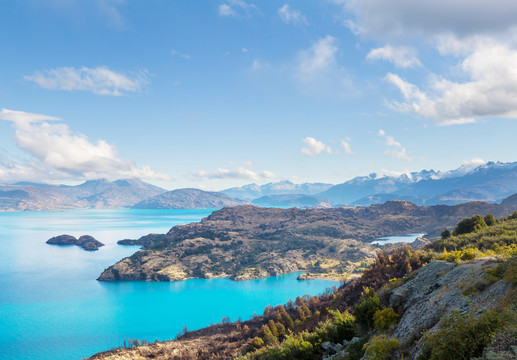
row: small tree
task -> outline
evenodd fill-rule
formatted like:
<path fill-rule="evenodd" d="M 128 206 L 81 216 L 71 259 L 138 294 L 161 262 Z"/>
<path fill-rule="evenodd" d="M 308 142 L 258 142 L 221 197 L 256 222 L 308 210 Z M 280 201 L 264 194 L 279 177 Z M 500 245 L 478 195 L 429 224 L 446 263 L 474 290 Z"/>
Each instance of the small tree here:
<path fill-rule="evenodd" d="M 486 214 L 484 218 L 484 220 L 487 226 L 491 226 L 497 224 L 498 222 L 494 215 L 492 214 Z"/>
<path fill-rule="evenodd" d="M 447 239 L 451 237 L 451 233 L 448 229 L 444 229 L 441 233 L 441 238 L 443 239 Z"/>
<path fill-rule="evenodd" d="M 354 309 L 353 313 L 358 323 L 363 326 L 368 328 L 372 328 L 374 324 L 373 316 L 376 312 L 382 308 L 379 297 L 375 293 L 375 292 L 372 288 L 364 287 L 362 294 L 362 302 Z"/>
<path fill-rule="evenodd" d="M 457 236 L 458 235 L 470 233 L 481 229 L 487 227 L 484 218 L 480 215 L 474 215 L 473 217 L 464 219 L 459 222 L 454 230 L 453 235 Z"/>

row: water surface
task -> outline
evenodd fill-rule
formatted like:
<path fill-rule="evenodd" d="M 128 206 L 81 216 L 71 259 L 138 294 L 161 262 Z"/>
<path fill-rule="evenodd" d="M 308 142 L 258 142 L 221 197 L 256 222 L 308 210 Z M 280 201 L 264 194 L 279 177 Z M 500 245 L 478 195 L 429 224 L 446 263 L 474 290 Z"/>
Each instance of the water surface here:
<path fill-rule="evenodd" d="M 0 359 L 40 360 L 79 359 L 121 345 L 124 338 L 155 340 L 172 339 L 186 324 L 188 329 L 196 329 L 219 321 L 224 317 L 248 319 L 254 312 L 261 313 L 265 306 L 278 304 L 305 294 L 315 295 L 338 283 L 324 280 L 296 281 L 297 274 L 234 283 L 227 279 L 196 279 L 170 283 L 123 282 L 99 282 L 95 280 L 106 267 L 137 251 L 137 247 L 117 245 L 115 241 L 126 238 L 136 238 L 149 233 L 165 233 L 174 225 L 196 221 L 210 214 L 211 210 L 75 210 L 64 212 L 36 212 L 0 213 Z M 47 238 L 64 233 L 76 236 L 89 234 L 105 244 L 99 251 L 87 252 L 76 246 L 46 245 Z"/>
<path fill-rule="evenodd" d="M 381 245 L 391 244 L 398 243 L 410 243 L 417 239 L 419 237 L 421 237 L 425 235 L 424 233 L 413 233 L 409 234 L 392 236 L 381 237 L 377 239 L 378 240 L 372 242 L 372 244 Z"/>

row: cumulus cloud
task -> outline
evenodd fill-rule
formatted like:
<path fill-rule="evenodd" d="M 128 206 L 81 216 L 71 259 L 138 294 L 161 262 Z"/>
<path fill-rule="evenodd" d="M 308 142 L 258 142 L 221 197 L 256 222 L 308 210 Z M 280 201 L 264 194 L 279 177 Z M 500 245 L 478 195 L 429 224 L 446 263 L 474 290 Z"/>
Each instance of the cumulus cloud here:
<path fill-rule="evenodd" d="M 189 177 L 193 180 L 202 180 L 207 179 L 211 180 L 218 179 L 241 179 L 253 181 L 257 181 L 257 182 L 272 178 L 276 178 L 275 174 L 271 172 L 266 170 L 261 172 L 256 172 L 243 166 L 232 169 L 228 169 L 220 168 L 214 171 L 209 171 L 201 170 Z"/>
<path fill-rule="evenodd" d="M 25 80 L 33 82 L 44 89 L 59 90 L 66 90 L 70 91 L 75 90 L 89 91 L 101 95 L 119 96 L 128 93 L 140 92 L 143 85 L 149 83 L 146 70 L 132 75 L 114 71 L 106 67 L 99 67 L 93 68 L 83 67 L 79 68 L 67 67 L 59 67 L 54 69 L 39 71 L 32 75 L 23 77 Z"/>
<path fill-rule="evenodd" d="M 412 112 L 421 116 L 432 119 L 441 125 L 447 125 L 471 123 L 480 118 L 499 117 L 513 118 L 517 117 L 517 69 L 515 65 L 517 61 L 517 51 L 494 40 L 483 39 L 476 44 L 471 45 L 472 49 L 456 68 L 462 78 L 467 80 L 457 81 L 434 75 L 430 76 L 429 84 L 426 89 L 422 90 L 417 86 L 406 81 L 396 74 L 387 74 L 386 80 L 396 86 L 400 91 L 404 99 L 403 102 L 391 101 L 391 105 L 394 109 L 405 112 Z M 448 45 L 442 45 L 442 51 L 460 52 L 466 50 L 458 46 L 458 42 L 450 41 Z"/>
<path fill-rule="evenodd" d="M 252 3 L 248 4 L 248 3 L 242 0 L 228 0 L 226 3 L 219 5 L 218 10 L 219 16 L 224 17 L 238 17 L 236 16 L 250 17 L 254 12 L 258 12 L 258 7 Z"/>
<path fill-rule="evenodd" d="M 27 180 L 22 174 L 34 179 L 35 175 L 44 176 L 48 179 L 92 179 L 101 177 L 116 178 L 123 178 L 132 177 L 144 179 L 157 179 L 168 180 L 169 176 L 156 172 L 148 167 L 138 167 L 133 161 L 119 157 L 115 147 L 104 140 L 99 140 L 95 143 L 90 141 L 85 135 L 71 131 L 67 125 L 59 122 L 59 118 L 43 115 L 3 109 L 0 112 L 0 120 L 6 120 L 12 122 L 15 129 L 14 137 L 18 147 L 31 155 L 33 159 L 29 165 L 23 164 L 4 164 L 0 175 L 20 175 L 20 180 Z"/>
<path fill-rule="evenodd" d="M 278 9 L 278 15 L 280 16 L 281 20 L 287 24 L 302 25 L 307 25 L 309 24 L 306 18 L 302 13 L 300 10 L 298 10 L 291 8 L 289 4 L 284 4 L 283 6 Z"/>
<path fill-rule="evenodd" d="M 396 141 L 393 137 L 386 134 L 384 130 L 380 129 L 378 135 L 385 139 L 385 144 L 389 148 L 385 150 L 384 154 L 389 156 L 408 161 L 412 161 L 412 158 L 407 154 L 406 149 L 402 146 L 400 142 Z"/>
<path fill-rule="evenodd" d="M 415 49 L 407 46 L 393 46 L 387 43 L 384 47 L 373 49 L 368 53 L 367 58 L 369 60 L 384 60 L 389 62 L 393 64 L 397 67 L 404 68 L 418 67 L 422 65 L 421 64 L 417 56 L 417 53 Z"/>
<path fill-rule="evenodd" d="M 301 149 L 300 152 L 305 155 L 311 156 L 315 156 L 318 155 L 325 153 L 330 154 L 334 153 L 331 147 L 320 141 L 319 141 L 312 137 L 307 137 L 302 141 L 306 146 Z"/>

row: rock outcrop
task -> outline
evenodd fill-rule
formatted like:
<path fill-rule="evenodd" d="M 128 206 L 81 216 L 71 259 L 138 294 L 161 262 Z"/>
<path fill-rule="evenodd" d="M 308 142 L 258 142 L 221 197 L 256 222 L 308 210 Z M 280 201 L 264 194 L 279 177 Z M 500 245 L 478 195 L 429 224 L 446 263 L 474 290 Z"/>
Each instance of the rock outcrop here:
<path fill-rule="evenodd" d="M 81 247 L 87 251 L 92 251 L 96 250 L 105 245 L 89 235 L 83 235 L 78 239 L 70 235 L 64 234 L 52 238 L 46 241 L 47 244 L 64 245 L 76 245 Z"/>
<path fill-rule="evenodd" d="M 498 262 L 496 258 L 490 257 L 475 260 L 469 263 L 458 265 L 443 261 L 434 261 L 415 272 L 414 278 L 403 285 L 393 290 L 389 298 L 389 305 L 403 315 L 393 332 L 392 336 L 402 343 L 409 343 L 419 339 L 424 331 L 434 331 L 440 328 L 441 320 L 453 311 L 459 311 L 461 315 L 473 310 L 477 312 L 494 307 L 506 294 L 509 288 L 503 280 L 493 282 L 487 281 L 486 269 L 497 266 Z M 421 349 L 421 345 L 412 347 L 412 359 L 416 359 Z"/>

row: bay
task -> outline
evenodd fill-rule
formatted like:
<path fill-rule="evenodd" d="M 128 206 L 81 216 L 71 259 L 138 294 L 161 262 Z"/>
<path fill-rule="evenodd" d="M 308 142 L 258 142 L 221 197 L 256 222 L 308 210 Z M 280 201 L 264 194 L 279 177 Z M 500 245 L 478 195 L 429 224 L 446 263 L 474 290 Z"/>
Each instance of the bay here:
<path fill-rule="evenodd" d="M 325 280 L 296 281 L 297 273 L 276 277 L 239 282 L 233 282 L 227 279 L 197 279 L 168 283 L 124 282 L 99 282 L 95 280 L 106 267 L 137 251 L 137 247 L 116 245 L 119 239 L 136 238 L 149 233 L 165 233 L 174 225 L 197 221 L 210 214 L 212 210 L 74 210 L 62 212 L 34 212 L 0 213 L 0 355 L 0 359 L 30 359 L 39 360 L 80 359 L 120 345 L 127 338 L 152 341 L 172 339 L 186 325 L 189 330 L 197 329 L 219 321 L 227 315 L 233 320 L 250 318 L 254 312 L 261 313 L 266 305 L 276 305 L 306 294 L 316 295 L 339 283 Z M 46 245 L 47 238 L 65 233 L 78 237 L 85 234 L 91 235 L 106 245 L 97 251 L 87 252 L 76 246 Z"/>

